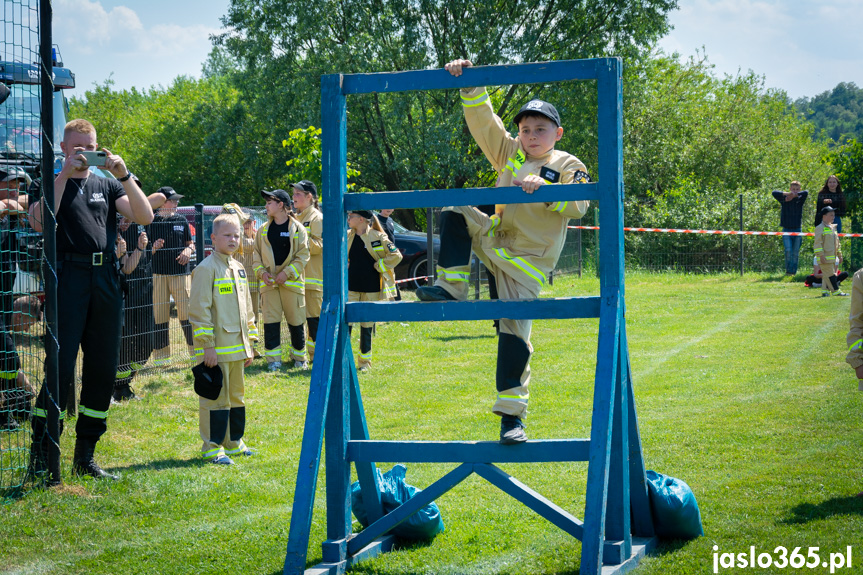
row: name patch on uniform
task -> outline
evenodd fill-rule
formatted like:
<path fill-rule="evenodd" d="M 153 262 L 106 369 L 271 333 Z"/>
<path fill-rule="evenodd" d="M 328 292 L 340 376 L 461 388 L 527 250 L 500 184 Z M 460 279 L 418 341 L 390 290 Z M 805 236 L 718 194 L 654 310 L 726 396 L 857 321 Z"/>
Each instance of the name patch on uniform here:
<path fill-rule="evenodd" d="M 184 226 L 182 225 L 174 225 L 173 228 L 174 231 L 184 232 Z"/>
<path fill-rule="evenodd" d="M 218 288 L 219 294 L 225 295 L 232 294 L 233 292 L 233 285 L 231 284 L 223 284 L 225 285 L 220 285 Z"/>
<path fill-rule="evenodd" d="M 310 227 L 310 223 L 312 222 L 304 222 L 304 226 L 306 227 Z"/>
<path fill-rule="evenodd" d="M 372 241 L 371 244 L 373 248 L 375 247 L 379 247 L 382 245 L 381 241 L 377 240 L 376 241 Z"/>
<path fill-rule="evenodd" d="M 280 232 L 280 237 L 290 237 L 290 232 Z"/>
<path fill-rule="evenodd" d="M 560 179 L 560 173 L 548 167 L 545 166 L 540 169 L 540 177 L 552 183 L 557 183 Z"/>

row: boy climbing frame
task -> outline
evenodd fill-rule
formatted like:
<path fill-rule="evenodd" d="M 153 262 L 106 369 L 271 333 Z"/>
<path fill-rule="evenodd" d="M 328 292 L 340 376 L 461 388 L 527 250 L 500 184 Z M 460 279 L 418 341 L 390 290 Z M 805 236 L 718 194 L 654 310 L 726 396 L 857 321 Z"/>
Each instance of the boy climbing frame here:
<path fill-rule="evenodd" d="M 621 61 L 617 57 L 506 66 L 473 67 L 458 78 L 443 70 L 369 74 L 332 75 L 322 76 L 322 108 L 325 271 L 318 360 L 313 367 L 284 571 L 285 575 L 304 572 L 322 444 L 326 441 L 327 540 L 322 544 L 322 562 L 309 572 L 339 574 L 357 562 L 391 549 L 393 538 L 385 534 L 404 519 L 475 472 L 582 542 L 581 575 L 621 573 L 629 570 L 655 545 L 632 387 L 625 324 L 623 228 L 623 177 Z M 499 319 L 599 318 L 599 335 L 590 439 L 535 440 L 509 447 L 493 442 L 372 441 L 369 437 L 346 324 L 363 321 L 425 321 Z M 597 80 L 598 95 L 599 166 L 597 183 L 544 186 L 528 196 L 519 187 L 347 194 L 346 96 L 351 94 L 461 88 L 470 86 L 559 82 L 568 80 Z M 379 209 L 394 205 L 409 208 L 450 205 L 453 192 L 461 193 L 466 205 L 592 200 L 600 206 L 600 296 L 528 300 L 403 303 L 347 302 L 346 263 L 347 249 L 342 216 L 348 211 Z M 583 522 L 500 470 L 494 463 L 588 461 L 585 518 Z M 459 465 L 397 509 L 383 516 L 374 471 L 376 461 L 425 462 L 453 462 Z M 350 464 L 354 462 L 371 523 L 361 533 L 351 533 Z"/>

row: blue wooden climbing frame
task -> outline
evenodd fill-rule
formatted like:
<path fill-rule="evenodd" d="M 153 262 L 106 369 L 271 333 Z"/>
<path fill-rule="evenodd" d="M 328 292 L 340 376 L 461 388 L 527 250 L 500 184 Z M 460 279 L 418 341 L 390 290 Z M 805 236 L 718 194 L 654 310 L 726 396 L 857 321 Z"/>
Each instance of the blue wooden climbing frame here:
<path fill-rule="evenodd" d="M 319 325 L 318 351 L 313 368 L 284 569 L 285 575 L 304 573 L 322 445 L 326 442 L 326 539 L 322 545 L 322 562 L 306 573 L 341 573 L 357 562 L 389 550 L 394 541 L 386 532 L 475 472 L 582 542 L 581 575 L 605 575 L 629 571 L 655 543 L 644 474 L 644 465 L 636 415 L 625 326 L 623 216 L 622 96 L 620 58 L 606 58 L 503 66 L 473 67 L 457 78 L 442 70 L 368 74 L 335 74 L 322 77 L 324 256 L 324 304 Z M 493 442 L 374 441 L 369 436 L 347 328 L 348 322 L 501 319 L 600 318 L 591 433 L 588 439 L 532 440 L 520 445 L 506 446 Z M 599 165 L 597 183 L 545 186 L 529 196 L 516 187 L 347 194 L 346 95 L 354 94 L 464 88 L 473 86 L 548 83 L 568 80 L 596 80 L 598 92 Z M 451 205 L 454 191 L 470 205 L 585 200 L 595 201 L 600 208 L 600 292 L 599 296 L 512 301 L 347 303 L 345 212 L 399 206 L 403 209 Z M 499 469 L 494 463 L 588 461 L 584 523 Z M 451 462 L 459 465 L 402 506 L 383 516 L 374 470 L 375 462 Z M 351 533 L 350 464 L 355 464 L 371 524 L 358 534 Z"/>

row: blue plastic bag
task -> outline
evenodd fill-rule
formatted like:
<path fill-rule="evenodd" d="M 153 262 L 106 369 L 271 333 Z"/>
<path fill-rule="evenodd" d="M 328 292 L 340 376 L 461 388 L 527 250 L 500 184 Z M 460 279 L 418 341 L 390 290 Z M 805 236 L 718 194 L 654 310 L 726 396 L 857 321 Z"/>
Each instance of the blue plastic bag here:
<path fill-rule="evenodd" d="M 436 535 L 444 530 L 444 525 L 437 505 L 432 501 L 390 531 L 400 539 L 415 541 L 422 541 L 431 540 Z M 405 465 L 397 464 L 393 469 L 382 474 L 376 467 L 375 472 L 381 487 L 381 498 L 384 514 L 388 513 L 410 499 L 422 490 L 405 483 L 406 469 Z M 358 521 L 366 528 L 369 524 L 368 516 L 358 480 L 351 485 L 351 500 L 352 510 Z"/>
<path fill-rule="evenodd" d="M 681 539 L 693 539 L 704 535 L 699 508 L 695 497 L 691 489 L 684 481 L 655 472 L 647 469 L 646 476 L 650 503 L 656 535 L 666 538 Z"/>

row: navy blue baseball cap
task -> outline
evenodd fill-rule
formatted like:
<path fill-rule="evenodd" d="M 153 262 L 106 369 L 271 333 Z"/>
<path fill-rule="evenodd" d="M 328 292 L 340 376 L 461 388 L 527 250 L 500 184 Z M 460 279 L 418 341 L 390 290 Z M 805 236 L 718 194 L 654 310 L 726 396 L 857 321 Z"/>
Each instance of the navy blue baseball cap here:
<path fill-rule="evenodd" d="M 542 100 L 535 99 L 522 106 L 516 115 L 513 120 L 516 125 L 518 125 L 521 119 L 528 114 L 538 114 L 547 118 L 553 122 L 559 127 L 561 126 L 560 117 L 558 112 L 555 107 L 551 104 Z"/>

